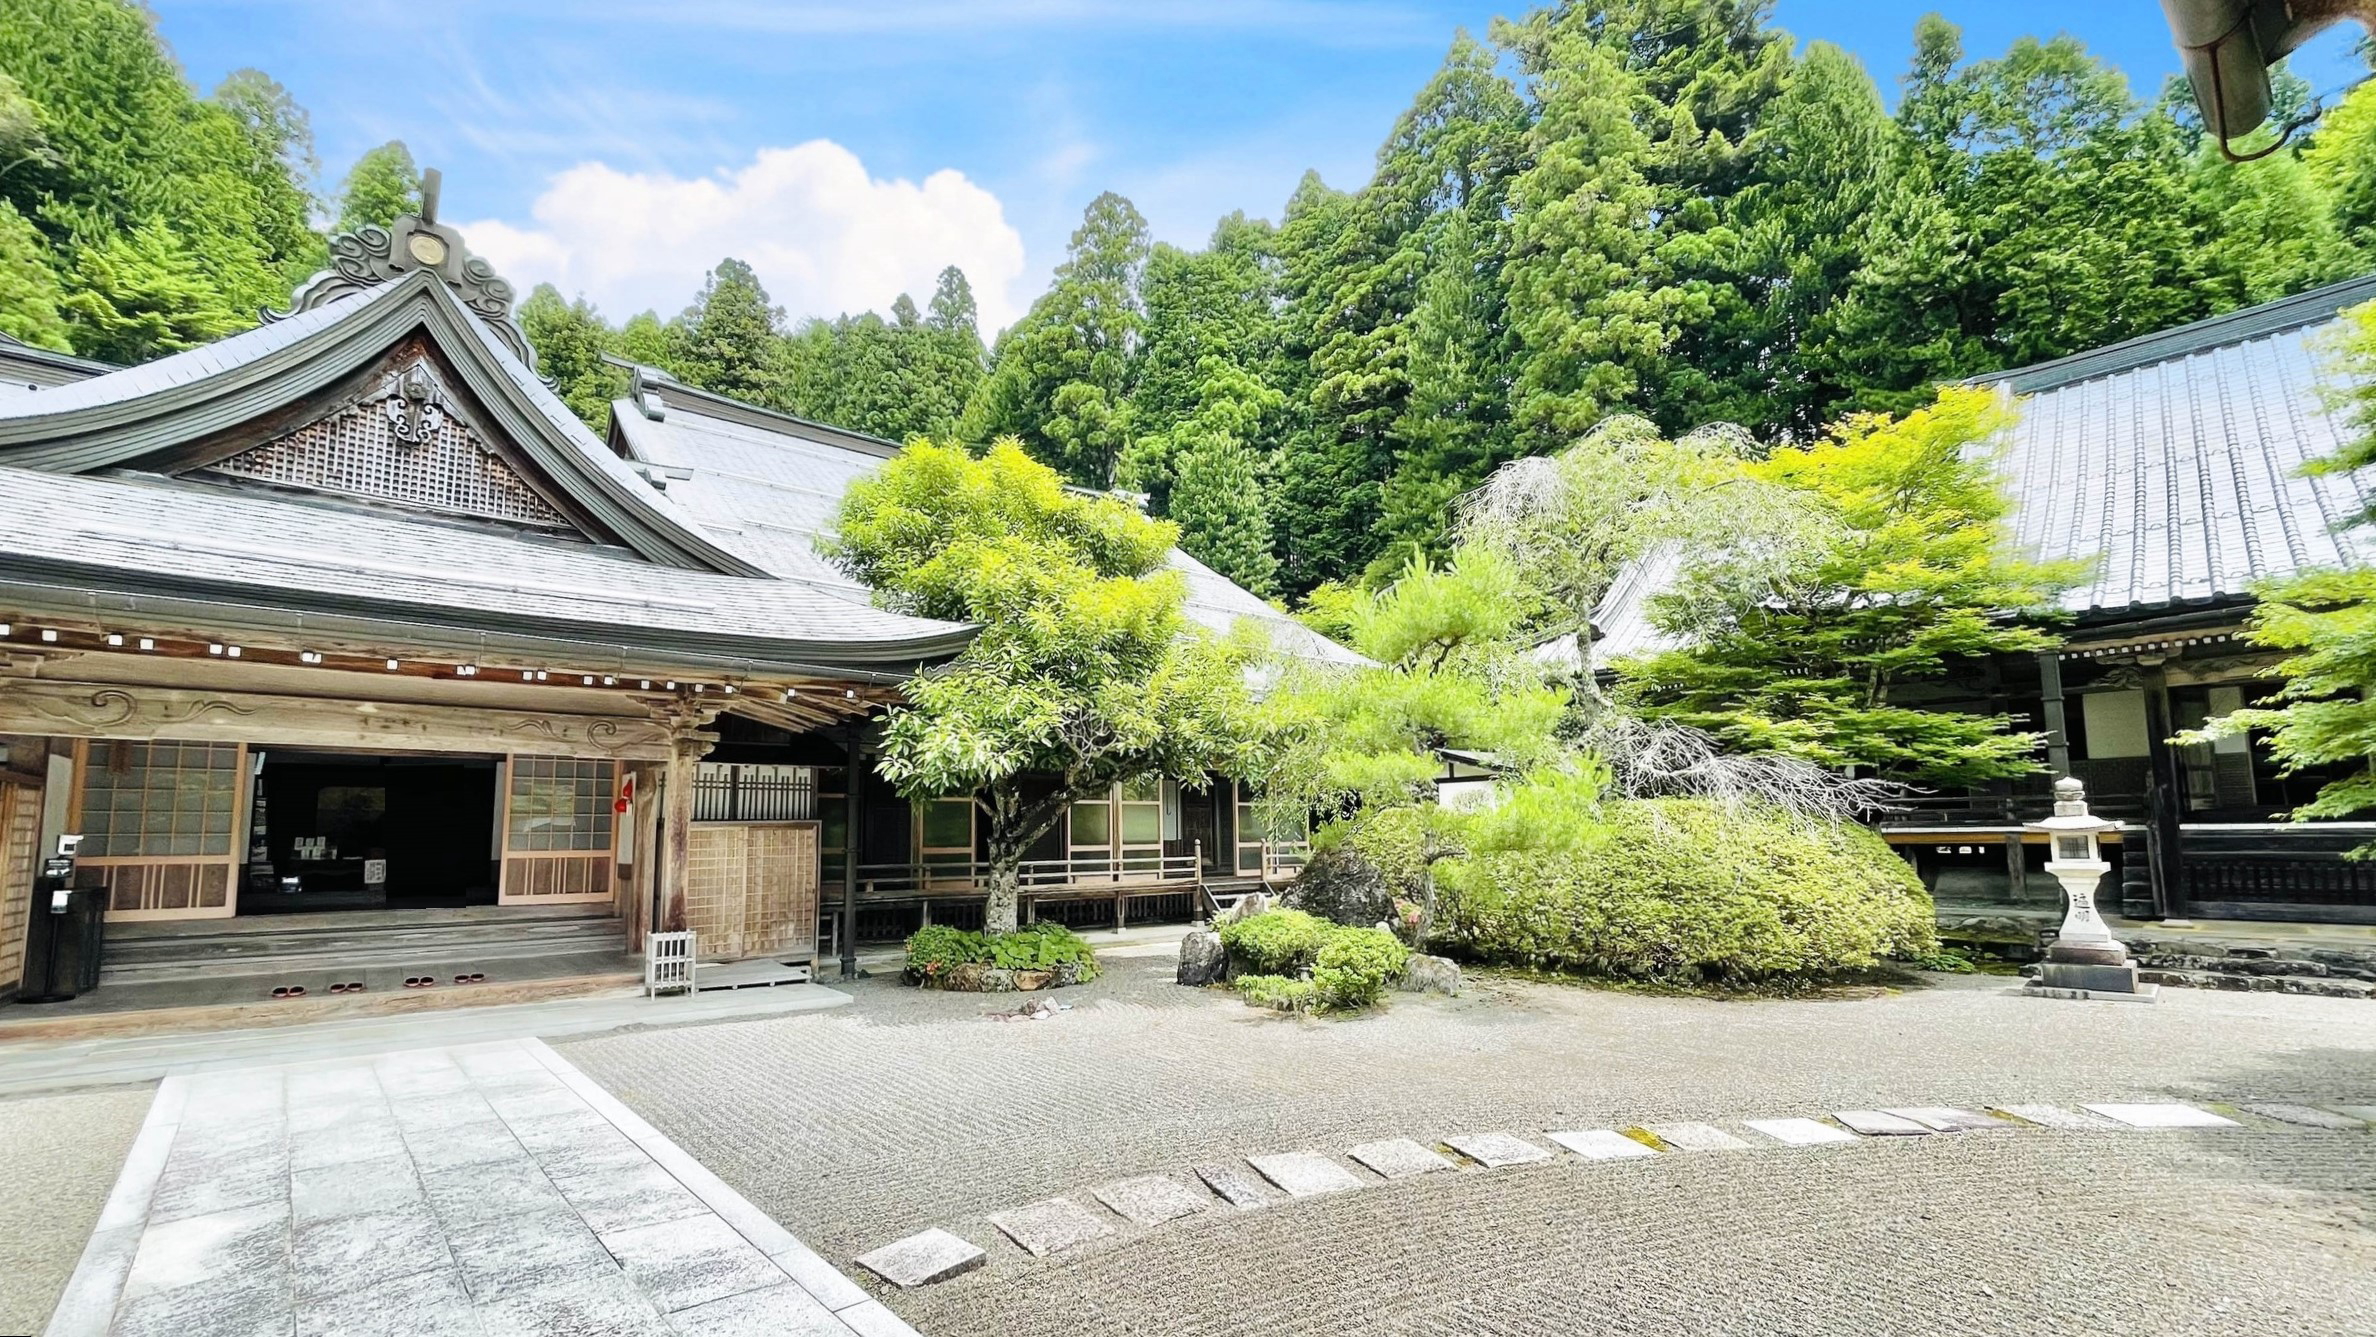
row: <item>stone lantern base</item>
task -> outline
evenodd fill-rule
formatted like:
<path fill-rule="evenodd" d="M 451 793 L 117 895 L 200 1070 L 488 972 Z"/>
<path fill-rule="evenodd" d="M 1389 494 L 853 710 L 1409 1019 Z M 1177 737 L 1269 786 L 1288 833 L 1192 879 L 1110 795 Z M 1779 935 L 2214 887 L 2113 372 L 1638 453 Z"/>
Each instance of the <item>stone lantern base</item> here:
<path fill-rule="evenodd" d="M 2120 943 L 2073 942 L 2059 939 L 2048 947 L 2039 975 L 2027 982 L 2023 992 L 2033 996 L 2055 998 L 2155 1002 L 2159 986 L 2139 982 L 2139 972 Z"/>

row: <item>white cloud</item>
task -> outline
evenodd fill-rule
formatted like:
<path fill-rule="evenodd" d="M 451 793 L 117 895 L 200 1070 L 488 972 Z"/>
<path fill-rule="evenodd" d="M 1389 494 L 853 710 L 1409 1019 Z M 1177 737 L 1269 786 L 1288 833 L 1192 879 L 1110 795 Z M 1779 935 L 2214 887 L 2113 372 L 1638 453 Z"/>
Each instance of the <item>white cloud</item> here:
<path fill-rule="evenodd" d="M 977 297 L 985 338 L 1020 314 L 1015 288 L 1024 270 L 1024 244 L 997 197 L 956 170 L 943 169 L 919 181 L 874 179 L 855 153 L 821 138 L 787 148 L 762 148 L 748 166 L 692 180 L 663 172 L 624 172 L 602 162 L 583 162 L 554 176 L 531 207 L 531 226 L 492 220 L 459 224 L 471 248 L 522 290 L 542 281 L 593 300 L 614 322 L 646 308 L 671 316 L 693 297 L 705 271 L 726 255 L 746 260 L 791 318 L 888 308 L 902 291 L 925 305 L 940 269 L 953 263 L 965 272 Z"/>

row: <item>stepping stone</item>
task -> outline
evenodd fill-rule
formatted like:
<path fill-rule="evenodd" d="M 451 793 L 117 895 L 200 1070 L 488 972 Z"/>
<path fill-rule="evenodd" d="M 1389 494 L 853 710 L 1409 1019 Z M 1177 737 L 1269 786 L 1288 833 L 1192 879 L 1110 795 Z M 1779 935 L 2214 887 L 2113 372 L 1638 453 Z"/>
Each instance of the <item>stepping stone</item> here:
<path fill-rule="evenodd" d="M 1710 1124 L 1688 1122 L 1646 1126 L 1646 1130 L 1664 1142 L 1680 1150 L 1693 1151 L 1716 1151 L 1746 1149 L 1750 1144 Z"/>
<path fill-rule="evenodd" d="M 1348 1156 L 1389 1180 L 1455 1168 L 1452 1162 L 1408 1137 L 1365 1143 L 1349 1149 Z"/>
<path fill-rule="evenodd" d="M 1098 1199 L 1119 1215 L 1141 1226 L 1153 1226 L 1206 1210 L 1211 1198 L 1197 1193 L 1168 1176 L 1157 1174 L 1128 1179 L 1091 1190 Z"/>
<path fill-rule="evenodd" d="M 1035 1257 L 1043 1257 L 1113 1233 L 1111 1227 L 1088 1210 L 1066 1198 L 1056 1197 L 1042 1200 L 989 1216 L 990 1222 Z"/>
<path fill-rule="evenodd" d="M 2047 1128 L 2070 1131 L 2086 1131 L 2099 1132 L 2118 1129 L 2121 1125 L 2083 1111 L 2073 1111 L 2050 1105 L 2023 1104 L 1993 1107 L 1999 1113 Z"/>
<path fill-rule="evenodd" d="M 1329 1157 L 1308 1153 L 1283 1153 L 1248 1158 L 1249 1163 L 1268 1180 L 1291 1196 L 1311 1196 L 1360 1188 L 1363 1182 Z"/>
<path fill-rule="evenodd" d="M 2153 1129 L 2204 1127 L 2238 1127 L 2236 1121 L 2188 1105 L 2175 1103 L 2090 1103 L 2082 1107 L 2131 1127 Z"/>
<path fill-rule="evenodd" d="M 2011 1125 L 1984 1113 L 1950 1107 L 1909 1107 L 1888 1109 L 1883 1112 L 1914 1121 L 1938 1132 L 2010 1131 Z"/>
<path fill-rule="evenodd" d="M 2240 1106 L 2247 1111 L 2284 1122 L 2315 1128 L 2357 1131 L 2368 1126 L 2370 1120 L 2299 1104 L 2275 1103 L 2256 1103 Z"/>
<path fill-rule="evenodd" d="M 1799 1117 L 1744 1121 L 1749 1128 L 1790 1146 L 1807 1146 L 1853 1142 L 1857 1140 L 1854 1134 L 1812 1118 Z"/>
<path fill-rule="evenodd" d="M 854 1258 L 855 1264 L 902 1288 L 911 1288 L 949 1279 L 983 1265 L 987 1256 L 983 1249 L 943 1229 L 932 1228 Z"/>
<path fill-rule="evenodd" d="M 1592 1160 L 1616 1160 L 1652 1157 L 1660 1154 L 1657 1150 L 1613 1130 L 1597 1129 L 1546 1133 L 1548 1139 L 1579 1155 Z"/>
<path fill-rule="evenodd" d="M 1446 1143 L 1455 1150 L 1489 1168 L 1531 1163 L 1549 1159 L 1553 1154 L 1530 1142 L 1502 1133 L 1486 1133 L 1445 1139 Z"/>
<path fill-rule="evenodd" d="M 1261 1206 L 1269 1200 L 1253 1179 L 1234 1166 L 1222 1163 L 1195 1166 L 1195 1173 L 1214 1193 L 1234 1207 L 1243 1210 L 1250 1210 Z"/>
<path fill-rule="evenodd" d="M 2337 1104 L 2327 1108 L 2349 1117 L 2357 1118 L 2371 1125 L 2376 1125 L 2376 1105 L 2361 1105 Z"/>
<path fill-rule="evenodd" d="M 1917 1136 L 1931 1134 L 1934 1130 L 1923 1124 L 1896 1114 L 1873 1110 L 1836 1111 L 1833 1117 L 1854 1132 L 1868 1136 Z"/>

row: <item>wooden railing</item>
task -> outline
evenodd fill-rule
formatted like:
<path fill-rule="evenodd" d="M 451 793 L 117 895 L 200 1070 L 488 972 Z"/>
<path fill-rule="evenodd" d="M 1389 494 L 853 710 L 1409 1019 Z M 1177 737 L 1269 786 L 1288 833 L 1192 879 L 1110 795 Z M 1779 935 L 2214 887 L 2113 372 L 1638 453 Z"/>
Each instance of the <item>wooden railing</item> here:
<path fill-rule="evenodd" d="M 1040 897 L 1071 894 L 1103 895 L 1145 887 L 1176 887 L 1196 884 L 1204 875 L 1201 845 L 1192 845 L 1186 853 L 1131 852 L 1126 854 L 1023 861 L 1017 879 L 1022 893 Z M 859 900 L 902 900 L 979 895 L 985 890 L 989 865 L 980 859 L 858 865 Z"/>

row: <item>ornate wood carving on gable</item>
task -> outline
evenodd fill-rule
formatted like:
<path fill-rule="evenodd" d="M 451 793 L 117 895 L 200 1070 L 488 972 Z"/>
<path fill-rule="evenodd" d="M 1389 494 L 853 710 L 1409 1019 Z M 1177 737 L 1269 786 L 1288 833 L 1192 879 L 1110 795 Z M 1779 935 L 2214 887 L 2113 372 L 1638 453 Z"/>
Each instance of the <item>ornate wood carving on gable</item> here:
<path fill-rule="evenodd" d="M 399 504 L 404 506 L 537 527 L 570 528 L 572 522 L 502 457 L 465 414 L 432 358 L 415 350 L 382 369 L 363 390 L 323 416 L 245 450 L 202 466 L 196 473 Z"/>

